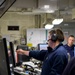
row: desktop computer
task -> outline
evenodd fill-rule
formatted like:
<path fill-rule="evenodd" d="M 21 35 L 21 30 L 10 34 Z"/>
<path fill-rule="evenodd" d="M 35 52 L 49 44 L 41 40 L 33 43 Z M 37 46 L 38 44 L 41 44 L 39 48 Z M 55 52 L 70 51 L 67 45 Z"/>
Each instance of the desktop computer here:
<path fill-rule="evenodd" d="M 44 43 L 39 43 L 38 46 L 38 50 L 47 50 L 48 44 Z"/>

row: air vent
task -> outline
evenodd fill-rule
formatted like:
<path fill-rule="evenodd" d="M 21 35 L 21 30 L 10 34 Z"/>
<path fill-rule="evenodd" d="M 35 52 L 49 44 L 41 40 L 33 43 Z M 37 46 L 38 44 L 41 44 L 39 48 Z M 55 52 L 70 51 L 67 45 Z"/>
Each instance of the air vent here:
<path fill-rule="evenodd" d="M 19 26 L 8 26 L 8 30 L 14 31 L 18 31 L 19 30 Z"/>

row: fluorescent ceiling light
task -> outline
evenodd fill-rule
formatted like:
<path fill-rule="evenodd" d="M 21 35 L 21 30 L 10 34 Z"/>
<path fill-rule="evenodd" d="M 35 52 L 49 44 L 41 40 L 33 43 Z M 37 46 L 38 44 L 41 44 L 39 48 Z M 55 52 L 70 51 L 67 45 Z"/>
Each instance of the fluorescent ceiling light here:
<path fill-rule="evenodd" d="M 55 25 L 47 24 L 45 25 L 45 29 L 52 29 L 54 26 Z"/>
<path fill-rule="evenodd" d="M 63 21 L 62 17 L 61 19 L 54 19 L 52 22 L 53 25 L 57 25 L 63 22 Z"/>
<path fill-rule="evenodd" d="M 44 5 L 44 7 L 45 9 L 49 9 L 51 7 L 48 5 Z"/>

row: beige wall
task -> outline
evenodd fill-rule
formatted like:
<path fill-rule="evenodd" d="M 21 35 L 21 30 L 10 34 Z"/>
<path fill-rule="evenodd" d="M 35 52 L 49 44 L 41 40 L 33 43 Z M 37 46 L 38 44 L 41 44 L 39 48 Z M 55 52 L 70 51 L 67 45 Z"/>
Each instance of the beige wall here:
<path fill-rule="evenodd" d="M 31 28 L 35 27 L 35 17 L 32 15 L 27 16 L 29 15 L 24 15 L 20 14 L 22 15 L 15 13 L 11 13 L 13 12 L 9 13 L 5 13 L 2 17 L 1 19 L 0 17 L 0 33 L 2 36 L 6 36 L 9 35 L 10 36 L 10 40 L 13 40 L 11 41 L 16 40 L 18 39 L 25 34 L 24 32 L 27 28 Z M 17 25 L 21 28 L 20 29 L 19 31 L 9 31 L 7 30 L 7 26 L 10 26 L 8 25 L 15 26 L 13 25 Z"/>
<path fill-rule="evenodd" d="M 8 12 L 4 14 L 0 19 L 0 35 L 5 36 L 9 39 L 8 40 L 14 41 L 15 40 L 20 40 L 21 37 L 24 37 L 26 29 L 29 28 L 38 28 L 40 24 L 40 27 L 43 27 L 43 23 L 46 22 L 46 19 L 52 17 L 50 14 L 42 14 L 41 13 L 40 18 L 36 16 L 32 15 L 25 15 L 21 13 L 21 14 L 14 12 Z M 8 31 L 7 28 L 9 25 L 14 26 L 14 25 L 18 25 L 20 29 L 19 31 Z M 40 23 L 38 23 L 39 21 Z M 40 21 L 41 19 L 41 22 Z"/>

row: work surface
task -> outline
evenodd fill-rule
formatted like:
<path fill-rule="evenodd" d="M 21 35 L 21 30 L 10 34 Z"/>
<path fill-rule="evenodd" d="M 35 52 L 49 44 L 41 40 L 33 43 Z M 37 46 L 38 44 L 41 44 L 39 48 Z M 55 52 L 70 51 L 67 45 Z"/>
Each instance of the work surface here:
<path fill-rule="evenodd" d="M 41 68 L 38 68 L 38 66 L 34 64 L 35 63 L 28 61 L 30 62 L 23 62 L 21 66 L 18 66 L 14 68 L 14 74 L 17 75 L 40 75 L 41 71 Z"/>

